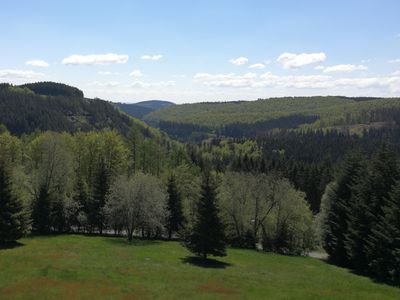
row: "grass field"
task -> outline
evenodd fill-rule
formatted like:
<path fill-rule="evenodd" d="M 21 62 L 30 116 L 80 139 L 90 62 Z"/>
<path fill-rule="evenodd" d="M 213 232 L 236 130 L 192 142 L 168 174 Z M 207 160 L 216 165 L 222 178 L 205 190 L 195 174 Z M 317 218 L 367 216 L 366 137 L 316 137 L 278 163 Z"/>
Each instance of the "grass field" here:
<path fill-rule="evenodd" d="M 21 246 L 10 249 L 0 249 L 0 299 L 188 299 L 400 299 L 400 289 L 375 283 L 366 278 L 355 275 L 347 270 L 336 267 L 314 258 L 292 257 L 257 252 L 250 250 L 229 249 L 228 256 L 205 265 L 191 256 L 179 243 L 173 242 L 141 241 L 129 244 L 122 238 L 100 237 L 89 237 L 73 235 L 27 238 L 20 240 Z"/>

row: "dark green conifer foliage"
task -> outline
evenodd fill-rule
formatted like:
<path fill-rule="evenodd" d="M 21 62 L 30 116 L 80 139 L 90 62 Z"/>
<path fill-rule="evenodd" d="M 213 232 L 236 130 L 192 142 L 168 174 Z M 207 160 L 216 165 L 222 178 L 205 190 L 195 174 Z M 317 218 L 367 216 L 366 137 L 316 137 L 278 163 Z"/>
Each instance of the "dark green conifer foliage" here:
<path fill-rule="evenodd" d="M 23 208 L 21 201 L 14 195 L 12 191 L 12 187 L 10 175 L 7 169 L 3 163 L 0 163 L 0 244 L 3 243 L 16 241 L 17 239 L 21 238 L 24 232 L 24 224 L 25 226 Z"/>
<path fill-rule="evenodd" d="M 197 217 L 192 231 L 186 239 L 185 242 L 186 247 L 192 252 L 206 259 L 207 255 L 222 256 L 226 256 L 226 247 L 224 226 L 219 216 L 219 211 L 217 203 L 217 195 L 216 186 L 209 174 L 204 176 L 201 188 L 201 196 L 198 203 Z"/>
<path fill-rule="evenodd" d="M 328 191 L 328 195 L 330 208 L 327 216 L 326 225 L 327 231 L 325 235 L 325 248 L 329 256 L 329 258 L 333 263 L 344 266 L 349 264 L 348 254 L 345 245 L 345 241 L 348 230 L 348 224 L 351 213 L 350 209 L 352 199 L 354 201 L 352 189 L 356 181 L 359 177 L 362 167 L 360 157 L 356 155 L 350 155 L 345 160 L 341 171 L 336 178 L 335 183 L 332 189 Z"/>
<path fill-rule="evenodd" d="M 40 187 L 38 192 L 33 202 L 32 213 L 32 232 L 39 234 L 46 234 L 50 233 L 51 229 L 51 204 L 50 195 L 47 188 L 45 184 L 42 184 Z"/>
<path fill-rule="evenodd" d="M 372 238 L 372 229 L 375 228 L 383 214 L 383 209 L 386 205 L 386 201 L 393 186 L 399 175 L 396 157 L 388 145 L 385 144 L 369 163 L 368 169 L 365 173 L 360 175 L 360 179 L 354 190 L 355 199 L 352 203 L 349 225 L 349 232 L 347 236 L 346 246 L 352 266 L 360 273 L 369 274 L 370 270 L 369 263 L 376 254 L 374 254 L 376 246 Z"/>
<path fill-rule="evenodd" d="M 373 252 L 369 252 L 369 266 L 374 277 L 380 280 L 396 285 L 400 285 L 400 180 L 394 186 L 387 200 L 386 199 L 387 204 L 382 209 L 383 213 L 380 217 L 378 222 L 374 228 L 372 228 L 372 233 L 369 240 L 373 246 Z"/>
<path fill-rule="evenodd" d="M 88 217 L 90 225 L 94 228 L 98 229 L 100 234 L 102 234 L 105 221 L 105 214 L 104 209 L 106 201 L 107 194 L 109 190 L 110 183 L 108 170 L 107 170 L 104 162 L 101 162 L 95 178 L 93 195 L 89 206 L 89 213 Z"/>
<path fill-rule="evenodd" d="M 168 194 L 168 199 L 167 208 L 169 213 L 167 226 L 169 239 L 171 239 L 173 233 L 178 231 L 183 228 L 185 222 L 185 218 L 183 214 L 182 201 L 181 197 L 178 191 L 176 184 L 175 176 L 173 174 L 169 177 L 167 190 Z"/>

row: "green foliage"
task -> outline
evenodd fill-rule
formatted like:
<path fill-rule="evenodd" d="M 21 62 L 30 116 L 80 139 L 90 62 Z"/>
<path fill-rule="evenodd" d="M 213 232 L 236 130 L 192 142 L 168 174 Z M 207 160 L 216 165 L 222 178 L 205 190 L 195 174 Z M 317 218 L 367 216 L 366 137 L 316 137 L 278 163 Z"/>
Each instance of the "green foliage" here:
<path fill-rule="evenodd" d="M 35 94 L 49 96 L 57 96 L 74 97 L 78 97 L 83 98 L 83 92 L 75 87 L 69 86 L 65 84 L 52 82 L 37 82 L 35 83 L 30 83 L 19 86 L 21 88 L 26 88 L 34 92 Z"/>
<path fill-rule="evenodd" d="M 167 189 L 168 197 L 167 204 L 168 218 L 167 223 L 168 235 L 171 240 L 173 232 L 174 234 L 184 228 L 185 218 L 183 214 L 182 200 L 176 184 L 176 180 L 173 174 L 168 179 Z"/>
<path fill-rule="evenodd" d="M 198 202 L 196 219 L 191 231 L 185 239 L 184 245 L 192 252 L 206 259 L 209 254 L 216 256 L 226 256 L 226 250 L 224 226 L 219 215 L 219 210 L 217 202 L 217 188 L 210 174 L 203 175 L 204 176 L 201 188 L 201 196 Z"/>
<path fill-rule="evenodd" d="M 378 153 L 371 159 L 361 163 L 358 159 L 351 158 L 345 163 L 342 170 L 335 183 L 328 191 L 327 200 L 328 204 L 322 206 L 328 210 L 325 214 L 325 246 L 333 262 L 342 265 L 348 265 L 360 273 L 369 275 L 377 279 L 398 285 L 399 266 L 398 261 L 398 229 L 399 225 L 398 210 L 398 190 L 399 168 L 397 159 L 393 151 L 385 143 Z"/>
<path fill-rule="evenodd" d="M 219 103 L 201 103 L 170 106 L 166 108 L 148 114 L 145 118 L 151 125 L 157 125 L 163 130 L 183 140 L 193 140 L 193 132 L 197 132 L 197 137 L 205 137 L 209 134 L 213 134 L 238 138 L 260 136 L 273 129 L 316 129 L 325 128 L 329 129 L 336 128 L 340 130 L 355 129 L 353 125 L 364 124 L 373 127 L 375 123 L 380 122 L 379 126 L 391 126 L 399 121 L 400 102 L 398 98 L 362 98 L 330 97 L 293 97 L 262 99 L 255 101 L 242 101 Z"/>
<path fill-rule="evenodd" d="M 89 99 L 83 98 L 82 92 L 75 88 L 59 84 L 45 82 L 45 83 L 28 84 L 22 87 L 8 85 L 0 89 L 0 117 L 1 123 L 5 125 L 11 133 L 19 135 L 32 133 L 37 130 L 45 131 L 47 130 L 72 132 L 97 130 L 106 128 L 115 129 L 122 134 L 126 134 L 132 126 L 138 126 L 142 132 L 146 132 L 149 136 L 154 134 L 155 130 L 151 130 L 141 122 L 132 118 L 116 109 L 111 103 L 98 99 Z M 30 89 L 36 90 L 37 94 L 33 93 Z"/>
<path fill-rule="evenodd" d="M 25 232 L 26 218 L 25 220 L 24 209 L 21 201 L 12 190 L 12 184 L 10 172 L 4 162 L 0 160 L 0 244 L 9 242 L 13 242 L 17 240 L 22 237 Z"/>
<path fill-rule="evenodd" d="M 325 230 L 324 239 L 324 247 L 328 254 L 331 261 L 336 264 L 344 266 L 349 266 L 349 254 L 347 251 L 345 243 L 348 232 L 348 224 L 352 215 L 351 207 L 355 204 L 350 201 L 355 201 L 353 193 L 354 186 L 362 175 L 363 168 L 362 167 L 361 158 L 356 155 L 351 155 L 346 158 L 343 164 L 341 171 L 336 177 L 334 183 L 327 187 L 324 199 L 324 213 L 327 213 L 324 226 Z"/>

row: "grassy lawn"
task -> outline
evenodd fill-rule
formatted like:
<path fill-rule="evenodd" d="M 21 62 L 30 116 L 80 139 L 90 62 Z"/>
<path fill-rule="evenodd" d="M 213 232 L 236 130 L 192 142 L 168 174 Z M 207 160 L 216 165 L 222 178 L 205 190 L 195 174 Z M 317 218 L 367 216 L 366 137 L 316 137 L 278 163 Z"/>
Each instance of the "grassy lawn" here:
<path fill-rule="evenodd" d="M 346 270 L 328 264 L 313 258 L 290 257 L 247 250 L 229 249 L 228 256 L 205 266 L 195 259 L 191 258 L 186 249 L 176 242 L 138 241 L 130 245 L 123 238 L 89 237 L 73 235 L 27 238 L 20 241 L 23 245 L 12 249 L 0 249 L 0 299 L 179 299 L 183 300 L 190 299 L 400 299 L 400 289 L 374 283 L 369 279 L 355 275 Z"/>

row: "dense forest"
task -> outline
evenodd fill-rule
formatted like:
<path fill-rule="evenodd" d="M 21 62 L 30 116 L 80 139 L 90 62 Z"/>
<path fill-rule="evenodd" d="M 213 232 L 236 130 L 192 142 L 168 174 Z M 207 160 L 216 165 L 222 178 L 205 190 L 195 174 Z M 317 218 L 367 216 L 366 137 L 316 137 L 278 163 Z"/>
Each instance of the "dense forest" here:
<path fill-rule="evenodd" d="M 400 102 L 398 98 L 353 98 L 328 96 L 330 97 L 295 97 L 260 99 L 256 101 L 243 101 L 219 103 L 203 103 L 176 105 L 155 111 L 143 117 L 146 122 L 185 142 L 198 142 L 206 138 L 223 136 L 236 138 L 245 137 L 256 137 L 275 129 L 291 129 L 300 131 L 310 129 L 336 130 L 355 133 L 361 133 L 363 129 L 382 127 L 394 127 L 398 124 L 400 112 Z"/>
<path fill-rule="evenodd" d="M 255 102 L 255 110 L 266 102 L 283 110 L 289 107 L 293 113 L 269 119 L 259 119 L 254 124 L 239 125 L 247 112 L 237 116 L 236 124 L 222 120 L 218 126 L 195 121 L 181 124 L 171 120 L 159 121 L 182 141 L 177 141 L 120 111 L 108 102 L 98 99 L 88 99 L 76 88 L 48 82 L 18 86 L 4 84 L 0 86 L 0 158 L 0 243 L 9 243 L 27 234 L 76 233 L 125 235 L 131 241 L 138 237 L 150 239 L 178 239 L 191 251 L 201 257 L 226 255 L 226 245 L 292 255 L 304 255 L 318 247 L 324 247 L 331 262 L 395 285 L 399 284 L 400 266 L 398 262 L 400 225 L 399 184 L 400 130 L 397 126 L 397 99 L 345 98 L 341 97 L 285 99 L 260 100 Z M 331 111 L 330 120 L 340 120 L 342 108 L 353 115 L 343 122 L 346 126 L 385 121 L 392 126 L 365 126 L 355 131 L 334 127 L 340 123 L 324 123 L 332 127 L 319 128 L 316 124 L 327 122 L 327 110 Z M 196 104 L 182 109 L 195 111 L 207 107 L 198 116 L 208 113 L 217 121 L 219 108 L 213 114 L 208 109 L 213 106 L 228 107 L 228 116 L 231 106 L 250 106 L 254 104 L 239 102 L 222 104 Z M 177 115 L 182 106 L 171 106 L 154 112 L 161 115 L 171 110 Z M 193 136 L 192 143 L 181 143 L 188 134 Z"/>

